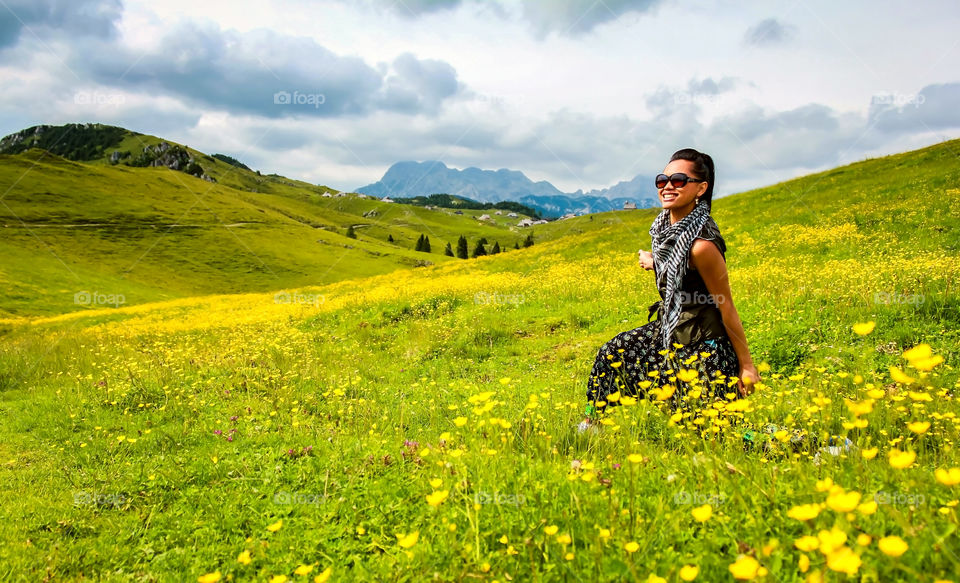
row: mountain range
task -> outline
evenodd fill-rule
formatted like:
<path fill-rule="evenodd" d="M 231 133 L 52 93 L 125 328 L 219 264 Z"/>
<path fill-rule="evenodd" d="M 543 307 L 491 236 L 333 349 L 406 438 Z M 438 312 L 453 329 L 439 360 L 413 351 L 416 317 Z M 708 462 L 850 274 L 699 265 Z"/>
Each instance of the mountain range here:
<path fill-rule="evenodd" d="M 638 176 L 630 181 L 623 181 L 609 188 L 583 193 L 582 189 L 572 193 L 564 193 L 547 181 L 533 182 L 522 172 L 508 169 L 488 170 L 471 167 L 461 170 L 449 167 L 440 161 L 404 161 L 393 164 L 378 182 L 358 188 L 356 192 L 379 197 L 412 197 L 440 193 L 460 196 L 481 202 L 493 203 L 510 200 L 535 208 L 545 216 L 558 216 L 569 213 L 583 214 L 623 209 L 626 202 L 635 203 L 639 209 L 659 206 L 652 177 Z"/>

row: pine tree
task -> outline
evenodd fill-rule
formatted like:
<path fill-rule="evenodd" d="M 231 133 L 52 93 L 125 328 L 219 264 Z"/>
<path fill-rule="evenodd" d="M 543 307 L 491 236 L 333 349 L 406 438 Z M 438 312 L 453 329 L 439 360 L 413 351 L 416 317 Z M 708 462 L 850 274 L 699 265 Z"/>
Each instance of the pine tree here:
<path fill-rule="evenodd" d="M 498 254 L 502 251 L 501 250 L 498 242 L 495 242 L 493 247 L 490 252 L 491 255 Z"/>
<path fill-rule="evenodd" d="M 519 250 L 520 248 L 519 243 L 517 242 L 515 242 L 514 249 Z"/>
<path fill-rule="evenodd" d="M 478 241 L 473 253 L 472 257 L 476 258 L 476 257 L 488 255 L 483 245 Z"/>
<path fill-rule="evenodd" d="M 455 256 L 452 249 L 451 244 L 448 242 L 446 245 L 444 252 L 445 256 L 453 257 Z"/>
<path fill-rule="evenodd" d="M 423 248 L 422 250 L 427 253 L 431 253 L 431 247 L 430 243 L 429 238 L 430 237 L 426 236 L 424 238 Z"/>
<path fill-rule="evenodd" d="M 487 245 L 488 243 L 487 239 L 484 237 L 482 237 L 479 241 L 480 244 L 483 245 Z"/>
<path fill-rule="evenodd" d="M 415 251 L 419 251 L 418 252 L 423 250 L 423 235 L 421 234 L 416 243 L 415 247 Z"/>
<path fill-rule="evenodd" d="M 529 233 L 523 244 L 523 247 L 529 247 L 533 245 L 534 243 L 532 233 L 530 235 Z"/>
<path fill-rule="evenodd" d="M 458 240 L 457 257 L 463 259 L 468 259 L 468 247 L 467 240 L 462 234 Z"/>
<path fill-rule="evenodd" d="M 393 243 L 394 241 L 392 234 L 388 234 L 388 236 L 387 241 Z"/>
<path fill-rule="evenodd" d="M 355 233 L 353 225 L 349 225 L 345 235 L 346 237 L 356 239 L 357 237 L 356 233 Z"/>

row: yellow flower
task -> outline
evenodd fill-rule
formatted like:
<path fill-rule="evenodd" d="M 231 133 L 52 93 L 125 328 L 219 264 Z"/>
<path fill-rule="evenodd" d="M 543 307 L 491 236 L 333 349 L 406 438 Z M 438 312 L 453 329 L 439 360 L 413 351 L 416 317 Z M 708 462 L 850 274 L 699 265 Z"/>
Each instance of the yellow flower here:
<path fill-rule="evenodd" d="M 749 580 L 756 577 L 760 568 L 759 562 L 754 558 L 748 555 L 740 555 L 736 562 L 727 567 L 735 579 L 740 580 Z"/>
<path fill-rule="evenodd" d="M 814 536 L 808 535 L 798 539 L 794 542 L 794 546 L 801 551 L 810 552 L 816 550 L 819 546 L 820 543 L 818 538 Z"/>
<path fill-rule="evenodd" d="M 203 575 L 198 578 L 198 583 L 215 583 L 221 580 L 221 574 L 219 570 L 214 572 Z"/>
<path fill-rule="evenodd" d="M 857 537 L 856 543 L 860 546 L 869 546 L 872 541 L 872 536 L 862 533 Z"/>
<path fill-rule="evenodd" d="M 691 369 L 683 369 L 676 373 L 677 379 L 685 383 L 689 383 L 693 381 L 698 378 L 698 371 Z"/>
<path fill-rule="evenodd" d="M 875 458 L 878 453 L 878 448 L 877 447 L 861 450 L 861 456 L 867 460 L 871 460 Z"/>
<path fill-rule="evenodd" d="M 276 522 L 267 526 L 267 530 L 271 532 L 276 532 L 280 530 L 282 528 L 283 524 L 283 520 L 281 519 Z"/>
<path fill-rule="evenodd" d="M 621 404 L 625 406 L 631 406 L 636 404 L 637 402 L 636 398 L 629 396 L 622 396 L 620 399 Z"/>
<path fill-rule="evenodd" d="M 413 547 L 417 543 L 419 536 L 419 530 L 409 534 L 405 534 L 395 535 L 397 537 L 399 547 L 407 549 Z"/>
<path fill-rule="evenodd" d="M 639 544 L 636 542 L 632 541 L 627 543 L 626 543 L 624 547 L 627 552 L 632 553 L 636 552 L 639 548 Z"/>
<path fill-rule="evenodd" d="M 878 503 L 874 500 L 869 501 L 861 504 L 857 507 L 858 512 L 864 516 L 868 516 L 873 514 L 877 512 L 878 507 Z"/>
<path fill-rule="evenodd" d="M 545 526 L 544 531 L 546 535 L 551 536 L 555 535 L 558 531 L 559 530 L 558 526 L 555 525 Z"/>
<path fill-rule="evenodd" d="M 952 468 L 950 469 L 937 469 L 935 472 L 936 480 L 947 486 L 952 486 L 960 483 L 960 468 Z"/>
<path fill-rule="evenodd" d="M 710 519 L 712 515 L 712 507 L 708 504 L 704 504 L 704 505 L 694 508 L 691 512 L 695 520 L 702 523 Z"/>
<path fill-rule="evenodd" d="M 467 417 L 462 416 L 458 417 L 454 419 L 454 424 L 458 427 L 463 427 L 468 421 Z"/>
<path fill-rule="evenodd" d="M 433 478 L 435 479 L 430 479 L 429 482 L 430 486 L 435 489 L 439 488 L 442 484 L 442 479 L 438 478 Z"/>
<path fill-rule="evenodd" d="M 631 463 L 638 464 L 642 462 L 644 458 L 644 456 L 640 454 L 629 454 L 628 459 Z"/>
<path fill-rule="evenodd" d="M 314 565 L 300 565 L 295 569 L 294 574 L 301 576 L 307 575 L 314 569 Z"/>
<path fill-rule="evenodd" d="M 809 568 L 810 562 L 809 557 L 805 554 L 801 554 L 801 555 L 798 561 L 798 567 L 801 573 L 806 573 Z"/>
<path fill-rule="evenodd" d="M 861 558 L 849 548 L 844 546 L 827 555 L 827 566 L 833 571 L 845 573 L 851 575 L 856 574 L 861 565 Z"/>
<path fill-rule="evenodd" d="M 502 544 L 507 544 L 509 541 L 507 535 L 502 535 L 499 541 Z"/>
<path fill-rule="evenodd" d="M 918 370 L 925 371 L 931 370 L 936 366 L 944 361 L 943 357 L 940 355 L 936 355 L 929 358 L 910 361 L 911 366 Z"/>
<path fill-rule="evenodd" d="M 861 494 L 857 492 L 849 492 L 845 493 L 841 491 L 831 493 L 828 497 L 826 503 L 833 511 L 845 513 L 853 511 L 858 505 L 861 498 Z"/>
<path fill-rule="evenodd" d="M 646 580 L 646 583 L 666 583 L 666 579 L 655 574 L 656 573 L 651 573 Z"/>
<path fill-rule="evenodd" d="M 618 391 L 608 395 L 606 398 L 608 402 L 616 402 L 620 400 L 621 396 L 619 391 Z"/>
<path fill-rule="evenodd" d="M 903 352 L 903 357 L 909 361 L 921 360 L 929 358 L 932 356 L 932 350 L 929 344 L 921 343 L 914 347 Z"/>
<path fill-rule="evenodd" d="M 569 552 L 564 555 L 564 559 L 568 561 L 571 561 L 575 558 L 575 554 L 571 552 Z"/>
<path fill-rule="evenodd" d="M 916 456 L 915 452 L 909 451 L 902 451 L 894 449 L 888 453 L 889 459 L 889 464 L 896 469 L 904 469 L 910 467 L 915 460 Z"/>
<path fill-rule="evenodd" d="M 830 530 L 821 530 L 818 534 L 818 539 L 820 542 L 820 551 L 826 555 L 830 554 L 841 547 L 847 541 L 847 534 L 835 526 Z"/>
<path fill-rule="evenodd" d="M 603 539 L 605 539 L 610 538 L 611 534 L 611 530 L 607 528 L 600 528 L 599 531 L 598 536 Z"/>
<path fill-rule="evenodd" d="M 915 379 L 906 374 L 898 368 L 890 365 L 889 369 L 891 378 L 897 383 L 906 384 L 910 384 L 916 381 Z"/>
<path fill-rule="evenodd" d="M 572 539 L 569 534 L 561 534 L 563 535 L 558 535 L 556 538 L 557 542 L 562 545 L 569 545 L 572 541 Z"/>
<path fill-rule="evenodd" d="M 248 550 L 244 550 L 239 554 L 236 561 L 244 565 L 249 565 L 252 561 L 250 553 Z"/>
<path fill-rule="evenodd" d="M 908 549 L 908 545 L 901 537 L 893 535 L 881 538 L 878 542 L 878 545 L 881 551 L 885 554 L 892 557 L 899 557 L 905 553 Z"/>
<path fill-rule="evenodd" d="M 282 574 L 278 574 L 270 578 L 269 583 L 285 583 L 288 579 L 287 575 Z"/>
<path fill-rule="evenodd" d="M 869 321 L 869 322 L 853 324 L 852 329 L 856 334 L 863 336 L 869 334 L 874 330 L 875 326 L 875 321 Z"/>
<path fill-rule="evenodd" d="M 699 567 L 692 565 L 686 565 L 680 568 L 679 574 L 680 578 L 685 581 L 692 581 L 698 576 L 699 572 Z"/>
<path fill-rule="evenodd" d="M 810 504 L 801 505 L 791 508 L 786 514 L 791 518 L 802 521 L 810 520 L 819 515 L 821 508 L 819 504 L 812 503 Z"/>
<path fill-rule="evenodd" d="M 431 494 L 426 495 L 426 499 L 429 505 L 433 507 L 437 507 L 448 498 L 449 492 L 448 490 L 439 490 L 441 491 L 436 491 Z"/>
<path fill-rule="evenodd" d="M 332 572 L 332 567 L 329 567 L 314 577 L 314 583 L 326 583 L 330 579 Z"/>
<path fill-rule="evenodd" d="M 824 492 L 829 490 L 834 486 L 833 480 L 829 477 L 823 479 L 816 482 L 815 487 L 818 492 Z"/>
<path fill-rule="evenodd" d="M 916 421 L 914 422 L 907 423 L 907 428 L 912 432 L 918 434 L 923 434 L 930 429 L 931 423 L 927 421 Z"/>

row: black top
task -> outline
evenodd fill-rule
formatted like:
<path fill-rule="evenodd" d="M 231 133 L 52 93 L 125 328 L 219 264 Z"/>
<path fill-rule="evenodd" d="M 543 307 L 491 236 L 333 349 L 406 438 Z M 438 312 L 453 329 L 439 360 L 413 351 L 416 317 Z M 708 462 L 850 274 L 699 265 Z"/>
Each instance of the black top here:
<path fill-rule="evenodd" d="M 688 267 L 684 277 L 681 282 L 680 290 L 684 295 L 681 300 L 683 306 L 712 303 L 706 285 L 698 271 L 690 265 L 688 260 Z M 713 241 L 718 247 L 725 261 L 726 244 L 715 221 L 710 217 L 704 225 L 697 238 Z M 666 290 L 659 287 L 659 293 L 662 300 L 665 296 Z"/>

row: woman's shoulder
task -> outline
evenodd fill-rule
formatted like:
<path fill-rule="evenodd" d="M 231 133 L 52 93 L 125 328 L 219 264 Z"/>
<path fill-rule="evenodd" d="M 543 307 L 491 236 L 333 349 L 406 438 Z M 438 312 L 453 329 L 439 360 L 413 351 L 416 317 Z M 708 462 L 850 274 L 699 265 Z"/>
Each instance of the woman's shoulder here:
<path fill-rule="evenodd" d="M 721 254 L 725 256 L 726 245 L 718 226 L 711 216 L 704 224 L 696 238 L 699 239 L 703 239 L 714 242 L 720 250 Z"/>

